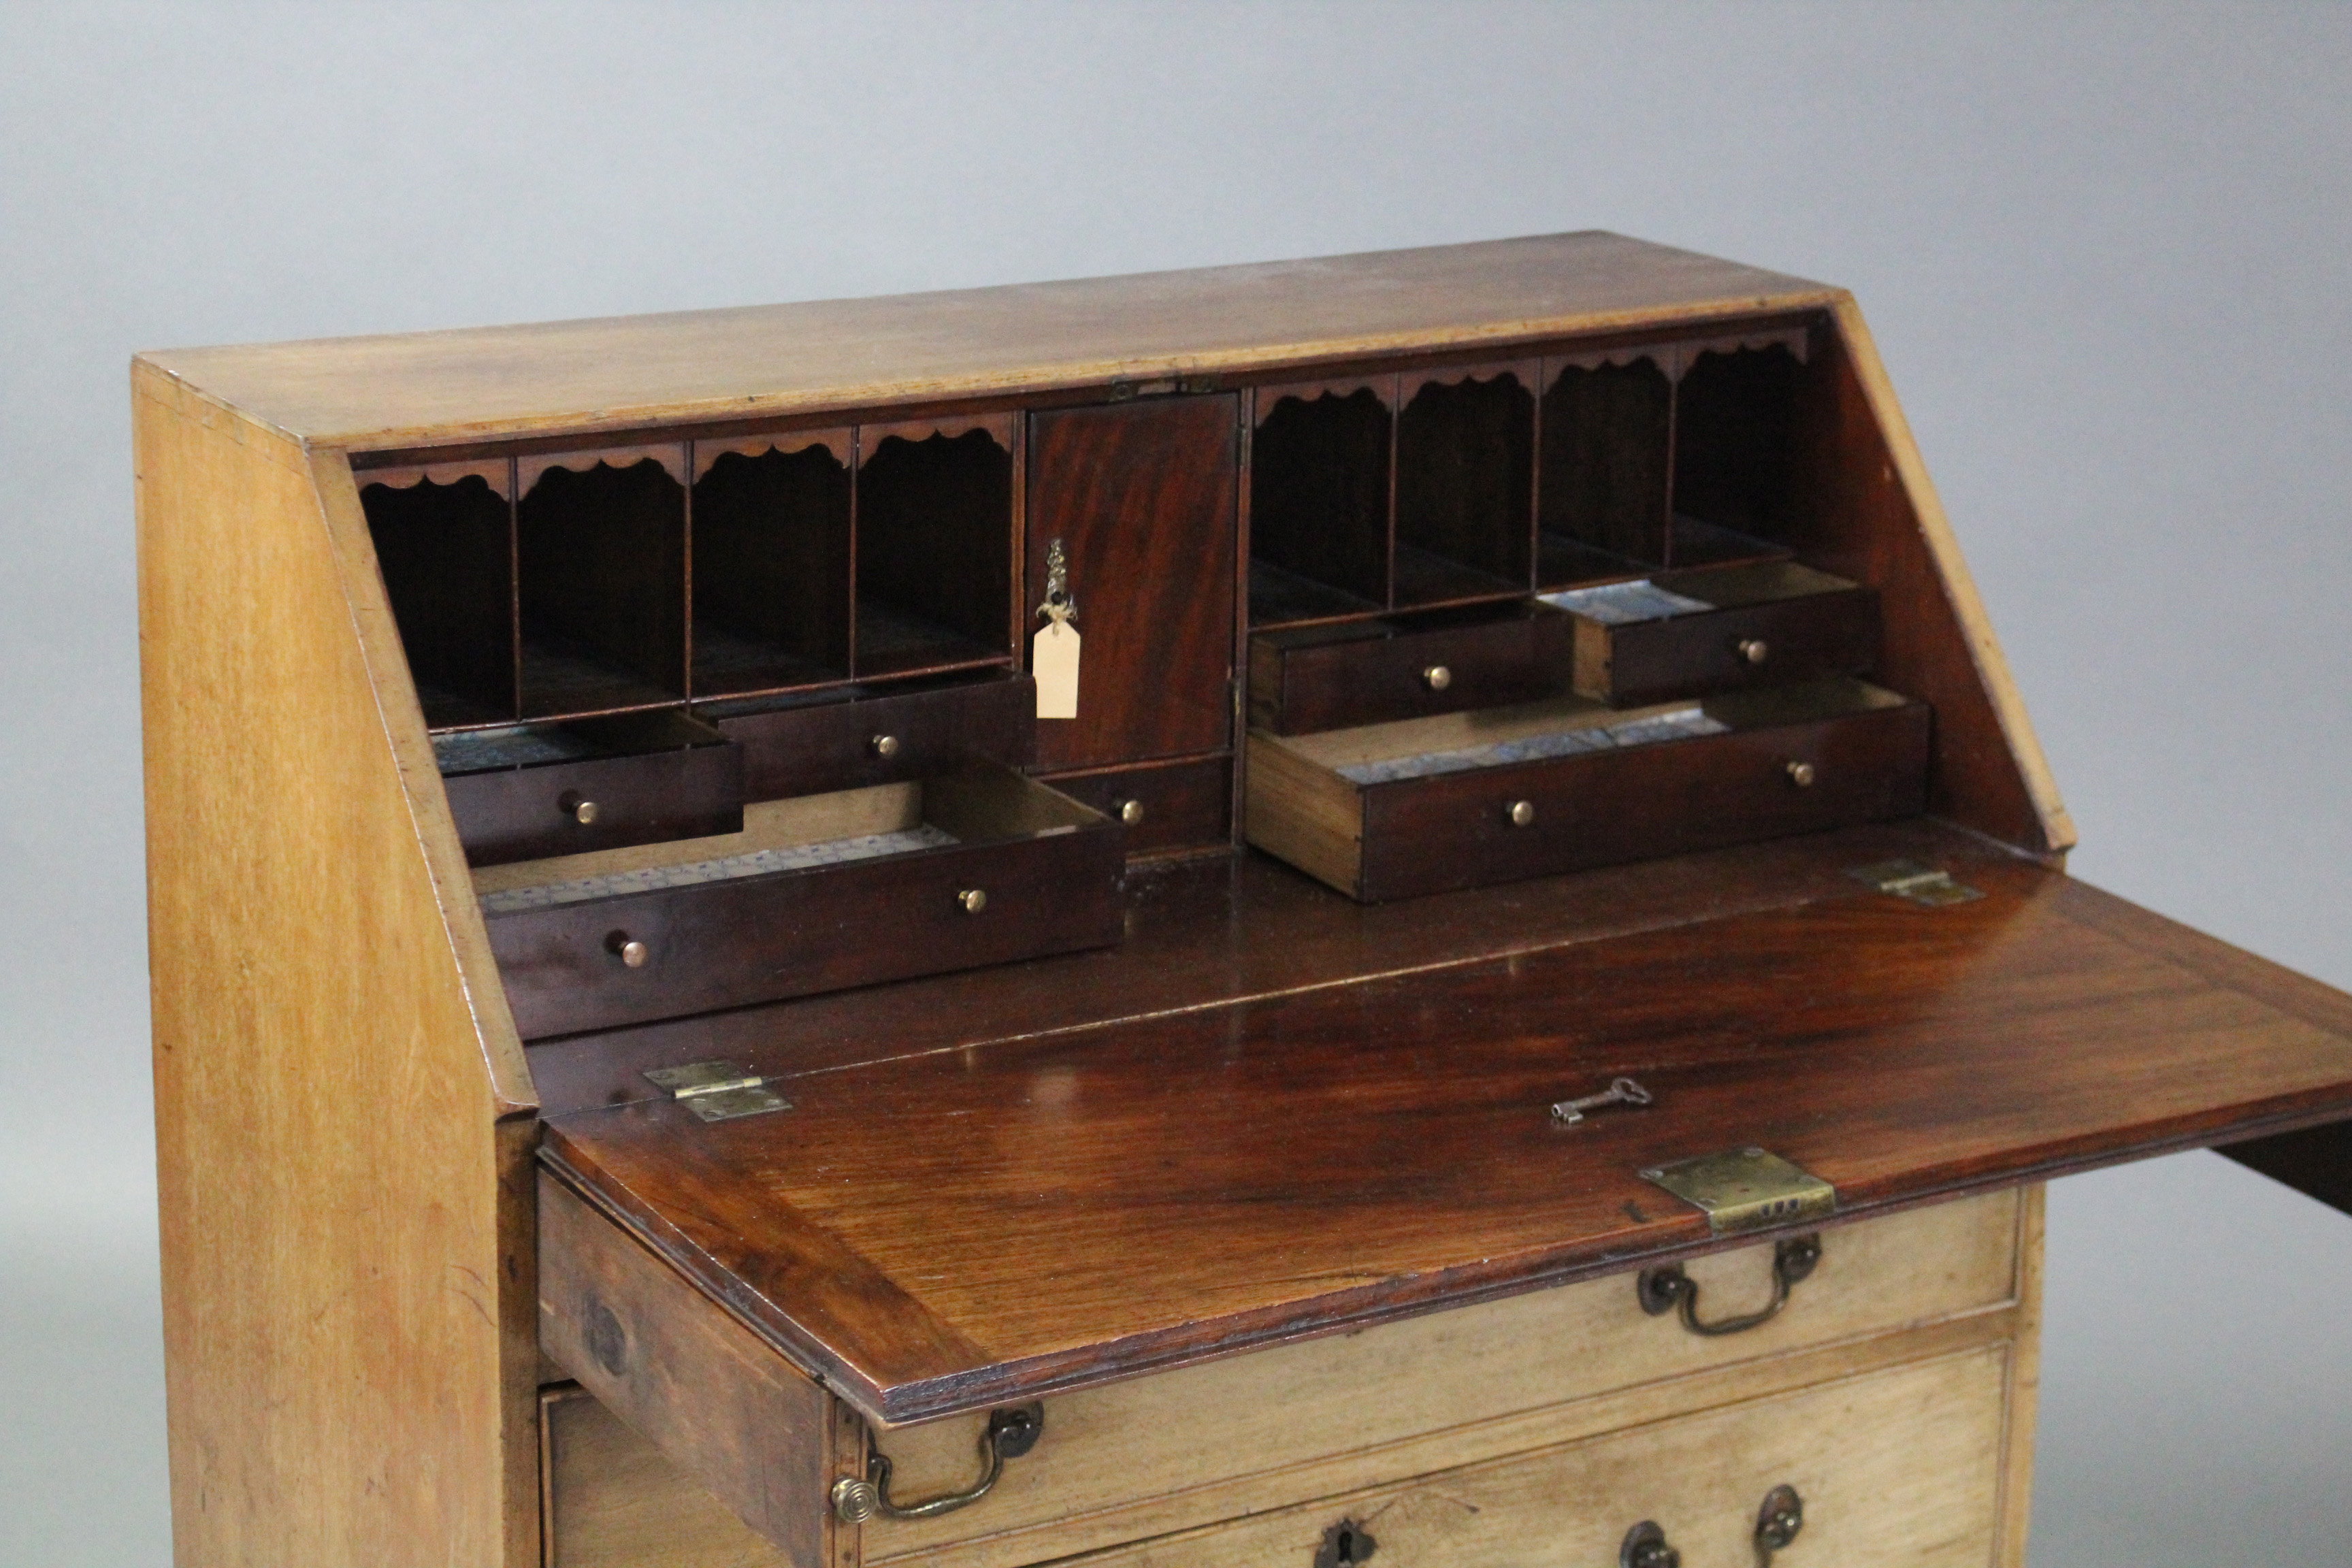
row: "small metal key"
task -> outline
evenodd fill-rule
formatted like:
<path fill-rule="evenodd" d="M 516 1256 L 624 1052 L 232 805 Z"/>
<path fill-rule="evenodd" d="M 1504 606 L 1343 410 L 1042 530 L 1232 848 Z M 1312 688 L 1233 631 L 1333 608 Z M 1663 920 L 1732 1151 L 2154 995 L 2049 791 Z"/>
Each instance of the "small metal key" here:
<path fill-rule="evenodd" d="M 1582 1098 L 1555 1102 L 1551 1108 L 1551 1115 L 1559 1124 L 1571 1125 L 1581 1121 L 1587 1110 L 1615 1102 L 1642 1107 L 1652 1103 L 1653 1096 L 1631 1078 L 1621 1077 L 1614 1079 L 1607 1090 Z"/>

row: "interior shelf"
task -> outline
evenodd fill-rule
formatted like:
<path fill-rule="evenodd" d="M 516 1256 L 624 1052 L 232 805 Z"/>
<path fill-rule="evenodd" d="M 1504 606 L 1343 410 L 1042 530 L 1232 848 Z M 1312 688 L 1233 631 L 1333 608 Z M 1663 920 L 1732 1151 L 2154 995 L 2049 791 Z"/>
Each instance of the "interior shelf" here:
<path fill-rule="evenodd" d="M 850 673 L 852 520 L 851 435 L 843 430 L 801 432 L 713 447 L 698 443 L 692 515 L 693 690 L 698 696 L 788 689 L 847 679 Z"/>
<path fill-rule="evenodd" d="M 516 507 L 522 714 L 531 718 L 603 710 L 685 698 L 686 499 L 683 447 L 582 453 L 546 460 Z"/>
<path fill-rule="evenodd" d="M 1392 602 L 1398 608 L 1524 593 L 1531 587 L 1536 425 L 1535 365 L 1487 366 L 1430 376 L 1405 401 L 1397 417 Z"/>
<path fill-rule="evenodd" d="M 1012 456 L 1008 421 L 961 428 L 880 426 L 861 430 L 856 505 L 855 673 L 861 679 L 945 669 L 1011 658 L 1012 646 Z"/>
<path fill-rule="evenodd" d="M 446 728 L 509 721 L 517 715 L 509 464 L 502 458 L 488 464 L 383 471 L 361 476 L 361 498 L 383 580 L 428 727 Z"/>
<path fill-rule="evenodd" d="M 1375 610 L 1387 607 L 1390 595 L 1390 496 L 1393 422 L 1390 402 L 1375 385 L 1265 389 L 1257 394 L 1258 418 L 1251 454 L 1251 540 L 1254 613 L 1258 600 L 1257 567 L 1269 567 L 1269 605 L 1299 604 L 1310 618 L 1346 611 L 1334 607 L 1343 604 Z"/>

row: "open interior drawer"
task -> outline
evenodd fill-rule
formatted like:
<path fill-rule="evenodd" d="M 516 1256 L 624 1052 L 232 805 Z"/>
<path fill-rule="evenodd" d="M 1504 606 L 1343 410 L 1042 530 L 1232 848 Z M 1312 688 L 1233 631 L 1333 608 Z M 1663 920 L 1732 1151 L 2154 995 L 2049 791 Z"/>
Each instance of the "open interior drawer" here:
<path fill-rule="evenodd" d="M 1573 697 L 1478 712 L 1289 737 L 1251 732 L 1246 826 L 1250 841 L 1352 896 L 1371 901 L 1645 858 L 1826 827 L 1916 815 L 1925 808 L 1931 716 L 1927 707 L 1856 680 L 1828 680 L 1625 711 Z"/>
<path fill-rule="evenodd" d="M 1582 695 L 1622 706 L 1842 675 L 1867 674 L 1877 663 L 1881 626 L 1877 590 L 1784 560 L 1692 571 L 1548 595 L 1539 602 L 1567 613 L 1573 626 L 1573 689 Z"/>
<path fill-rule="evenodd" d="M 829 1392 L 914 1458 L 898 1427 L 1045 1402 L 1047 1445 L 1058 1399 L 1132 1378 L 1727 1248 L 1865 1219 L 2148 1153 L 2288 1131 L 2352 1115 L 2352 1000 L 1958 833 L 1922 824 L 1843 831 L 1643 868 L 1662 892 L 1643 902 L 1618 870 L 1457 894 L 1416 931 L 1519 931 L 1507 951 L 1409 963 L 1391 910 L 1296 903 L 1229 873 L 1180 926 L 1080 962 L 1098 1022 L 1058 1025 L 1073 971 L 1057 966 L 917 982 L 905 1001 L 950 1033 L 876 1040 L 866 1061 L 827 1058 L 824 998 L 740 1013 L 722 1028 L 646 1032 L 675 1053 L 632 1058 L 633 1079 L 545 1116 L 541 1253 L 543 1343 L 582 1384 L 761 1531 L 791 1547 L 856 1462 L 809 1415 Z M 780 1109 L 708 1121 L 644 1075 L 688 1065 L 722 1037 L 744 1045 Z M 1644 1093 L 1566 1120 L 1553 1109 L 1622 1078 Z M 1335 983 L 1316 968 L 1344 949 L 1367 966 Z M 1011 987 L 1031 1003 L 993 1011 L 975 1002 Z"/>
<path fill-rule="evenodd" d="M 1575 619 L 1539 601 L 1393 620 L 1384 619 L 1260 632 L 1250 640 L 1249 707 L 1252 725 L 1285 735 L 1524 702 L 1570 691 Z"/>
<path fill-rule="evenodd" d="M 433 741 L 451 813 L 471 865 L 484 866 L 740 831 L 743 826 L 744 773 L 740 750 L 718 730 L 675 710 L 656 710 L 542 724 L 525 724 L 442 733 Z"/>
<path fill-rule="evenodd" d="M 1115 942 L 1120 938 L 1121 832 L 1103 815 L 992 763 L 974 763 L 929 779 L 747 806 L 740 833 L 489 868 L 477 872 L 475 885 L 519 1030 L 527 1038 L 592 1029 Z"/>

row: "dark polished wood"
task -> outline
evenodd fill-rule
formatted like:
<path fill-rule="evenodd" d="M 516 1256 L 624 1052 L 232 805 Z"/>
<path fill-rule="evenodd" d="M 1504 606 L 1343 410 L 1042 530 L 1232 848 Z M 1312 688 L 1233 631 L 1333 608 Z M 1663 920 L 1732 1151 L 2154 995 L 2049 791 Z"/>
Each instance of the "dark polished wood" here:
<path fill-rule="evenodd" d="M 519 1033 L 530 1038 L 688 1014 L 1115 942 L 1120 938 L 1121 837 L 1116 826 L 1097 815 L 1001 769 L 980 766 L 924 784 L 923 817 L 956 837 L 957 844 L 827 865 L 485 915 Z M 630 942 L 644 944 L 645 960 L 632 968 L 620 954 Z M 986 907 L 967 911 L 962 895 L 982 891 Z"/>
<path fill-rule="evenodd" d="M 692 489 L 693 689 L 698 697 L 789 686 L 846 677 L 850 668 L 852 581 L 852 480 L 849 431 L 837 429 L 781 438 L 764 452 L 720 452 L 698 476 Z"/>
<path fill-rule="evenodd" d="M 855 673 L 880 676 L 1006 652 L 1012 577 L 1013 456 L 994 421 L 934 433 L 862 428 L 856 485 Z"/>
<path fill-rule="evenodd" d="M 428 475 L 405 487 L 371 482 L 360 491 L 378 563 L 428 725 L 441 726 L 510 719 L 517 714 L 511 507 L 503 479 L 495 487 L 484 474 L 471 473 L 437 482 Z M 505 476 L 509 465 L 499 461 L 492 470 Z"/>
<path fill-rule="evenodd" d="M 1363 786 L 1360 898 L 1373 901 L 1716 847 L 1751 839 L 1916 815 L 1923 807 L 1931 714 L 1923 705 L 1906 704 L 1829 717 L 1765 715 L 1726 733 Z M 1511 815 L 1516 802 L 1532 807 L 1532 822 L 1518 826 Z M 1794 784 L 1791 768 L 1813 769 L 1811 785 Z"/>
<path fill-rule="evenodd" d="M 766 801 L 932 776 L 973 758 L 1024 769 L 1034 760 L 1034 683 L 1025 675 L 1011 672 L 901 691 L 889 687 L 850 689 L 800 702 L 745 711 L 740 704 L 718 704 L 704 710 L 707 718 L 743 752 L 745 799 Z"/>
<path fill-rule="evenodd" d="M 1756 1144 L 1833 1184 L 1847 1215 L 2053 1174 L 2149 1152 L 2282 1131 L 2352 1112 L 2352 1033 L 2318 1026 L 2173 956 L 2179 947 L 2222 947 L 2175 927 L 2151 946 L 2104 918 L 2118 901 L 2020 860 L 1968 866 L 1980 900 L 1934 909 L 1865 889 L 1723 920 L 796 1079 L 793 1111 L 706 1126 L 660 1100 L 551 1117 L 541 1157 L 784 1352 L 870 1415 L 896 1421 L 988 1405 L 1607 1269 L 1711 1243 L 1704 1217 L 1637 1175 L 1657 1163 Z M 1634 1075 L 1655 1102 L 1557 1127 L 1549 1103 Z"/>
<path fill-rule="evenodd" d="M 823 1563 L 829 1529 L 822 1500 L 831 1480 L 831 1400 L 816 1384 L 775 1355 L 757 1336 L 583 1200 L 542 1173 L 538 1184 L 538 1226 L 544 1244 L 539 1282 L 541 1345 L 545 1354 L 797 1563 Z"/>
<path fill-rule="evenodd" d="M 1805 367 L 1786 346 L 1778 345 L 1700 353 L 1690 358 L 1675 388 L 1673 490 L 1674 511 L 1741 533 L 1773 539 L 1783 538 L 1792 520 L 1795 498 L 1790 466 L 1801 415 L 1799 395 Z M 1689 564 L 1670 551 L 1668 565 Z"/>
<path fill-rule="evenodd" d="M 1391 403 L 1393 376 L 1343 393 L 1319 387 L 1260 387 L 1255 394 L 1256 426 L 1252 441 L 1252 558 L 1287 576 L 1269 581 L 1265 611 L 1284 618 L 1329 613 L 1329 606 L 1381 609 L 1390 604 L 1390 520 L 1394 416 Z"/>
<path fill-rule="evenodd" d="M 1293 734 L 1528 701 L 1566 693 L 1571 681 L 1573 621 L 1545 605 L 1521 603 L 1493 610 L 1459 612 L 1408 621 L 1385 620 L 1259 633 L 1251 638 L 1248 695 L 1251 725 L 1280 734 Z M 1447 672 L 1443 686 L 1433 684 L 1429 672 L 1441 666 Z"/>
<path fill-rule="evenodd" d="M 1233 762 L 1230 753 L 1205 758 L 1071 773 L 1041 775 L 1039 781 L 1123 824 L 1128 855 L 1145 856 L 1196 849 L 1230 847 L 1232 841 Z M 1140 816 L 1139 821 L 1125 824 L 1121 813 L 1131 805 Z"/>
<path fill-rule="evenodd" d="M 1578 617 L 1575 689 L 1581 694 L 1619 706 L 1634 706 L 1827 677 L 1868 675 L 1876 663 L 1880 636 L 1879 600 L 1875 590 L 1853 584 L 1840 589 L 1756 602 L 1616 626 Z M 1658 585 L 1681 593 L 1704 592 L 1670 574 Z M 1760 661 L 1747 657 L 1750 644 L 1766 650 Z"/>
<path fill-rule="evenodd" d="M 1532 584 L 1537 363 L 1477 368 L 1457 375 L 1424 377 L 1417 390 L 1408 392 L 1397 416 L 1394 529 L 1397 549 L 1395 602 L 1401 605 L 1457 598 L 1479 592 L 1526 591 Z M 1417 552 L 1441 570 L 1408 570 L 1409 552 Z"/>
<path fill-rule="evenodd" d="M 1547 363 L 1545 373 L 1553 378 L 1542 395 L 1538 515 L 1542 533 L 1559 542 L 1539 564 L 1540 586 L 1559 587 L 1609 575 L 1612 558 L 1656 570 L 1666 561 L 1673 384 L 1653 353 L 1595 365 Z"/>
<path fill-rule="evenodd" d="M 528 717 L 551 716 L 683 697 L 686 689 L 686 491 L 672 468 L 683 468 L 684 456 L 645 456 L 635 448 L 610 456 L 591 450 L 547 462 L 517 505 L 518 592 L 523 647 L 521 709 Z"/>
<path fill-rule="evenodd" d="M 578 761 L 460 774 L 444 778 L 449 806 L 470 865 L 484 866 L 740 831 L 744 798 L 742 753 L 715 732 L 672 711 L 600 721 L 595 729 L 648 731 L 647 742 L 670 741 L 663 749 Z M 593 804 L 593 821 L 580 820 L 583 803 Z"/>
<path fill-rule="evenodd" d="M 1167 397 L 1043 414 L 1031 418 L 1026 538 L 1027 611 L 1045 600 L 1049 543 L 1061 541 L 1083 648 L 1077 718 L 1039 721 L 1036 764 L 1045 771 L 1063 771 L 1219 751 L 1231 747 L 1238 438 L 1236 398 L 1228 395 Z M 1032 613 L 1032 631 L 1045 623 Z"/>

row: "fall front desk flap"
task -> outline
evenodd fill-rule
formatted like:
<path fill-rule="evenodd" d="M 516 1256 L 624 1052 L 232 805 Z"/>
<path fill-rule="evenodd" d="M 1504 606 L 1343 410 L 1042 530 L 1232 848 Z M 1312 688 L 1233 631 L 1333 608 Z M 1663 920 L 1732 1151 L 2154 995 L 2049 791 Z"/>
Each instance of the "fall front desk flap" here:
<path fill-rule="evenodd" d="M 1288 933 L 1246 879 L 1289 874 L 1256 867 L 1111 952 L 937 985 L 970 1032 L 866 1060 L 758 1074 L 780 1109 L 705 1121 L 691 1100 L 638 1082 L 634 1100 L 550 1115 L 541 1156 L 554 1180 L 633 1235 L 790 1362 L 884 1424 L 987 1407 L 1215 1354 L 1705 1248 L 1746 1224 L 1787 1230 L 1912 1203 L 2189 1146 L 2236 1141 L 2352 1116 L 2352 998 L 1961 834 L 1924 825 L 1836 834 L 1687 862 L 1653 909 L 1547 919 L 1632 883 L 1596 876 L 1454 895 L 1459 930 L 1488 931 L 1489 958 L 1437 946 L 1417 965 L 1369 910 L 1353 925 Z M 1675 1190 L 1678 1166 L 1754 1148 L 1832 1188 L 1711 1215 Z M 727 1037 L 771 1064 L 822 1034 L 826 1014 L 801 1002 L 733 1016 Z M 1601 1093 L 1626 1077 L 1647 1096 L 1556 1116 L 1556 1103 Z M 992 1031 L 1028 987 L 1030 1026 Z"/>

